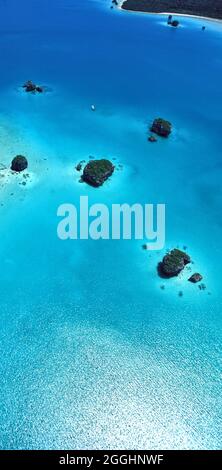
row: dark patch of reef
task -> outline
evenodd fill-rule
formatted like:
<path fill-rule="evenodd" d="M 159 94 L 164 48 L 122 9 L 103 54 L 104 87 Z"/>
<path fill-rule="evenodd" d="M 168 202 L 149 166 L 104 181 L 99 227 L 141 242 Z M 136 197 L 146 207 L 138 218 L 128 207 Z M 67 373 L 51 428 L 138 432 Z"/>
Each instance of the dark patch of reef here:
<path fill-rule="evenodd" d="M 179 21 L 178 20 L 174 20 L 169 24 L 173 27 L 178 27 L 179 25 Z"/>
<path fill-rule="evenodd" d="M 81 171 L 82 167 L 82 164 L 80 163 L 78 163 L 75 168 L 77 172 L 78 171 Z"/>
<path fill-rule="evenodd" d="M 172 22 L 172 15 L 169 15 L 168 17 L 168 21 L 167 21 L 170 26 Z"/>
<path fill-rule="evenodd" d="M 166 277 L 168 278 L 176 276 L 182 271 L 187 264 L 191 262 L 191 260 L 190 256 L 186 253 L 176 248 L 175 248 L 164 256 L 162 261 L 158 265 L 158 272 L 161 277 Z"/>
<path fill-rule="evenodd" d="M 26 82 L 23 86 L 23 88 L 24 88 L 26 92 L 31 93 L 43 93 L 44 90 L 42 86 L 37 85 L 30 80 Z"/>
<path fill-rule="evenodd" d="M 119 5 L 117 0 L 112 0 L 110 8 L 113 9 L 114 8 L 114 4 L 116 8 L 118 5 Z"/>
<path fill-rule="evenodd" d="M 93 160 L 86 164 L 84 168 L 82 176 L 82 180 L 92 186 L 97 187 L 101 186 L 112 174 L 114 171 L 114 165 L 109 160 L 105 159 L 102 159 L 98 160 Z"/>
<path fill-rule="evenodd" d="M 204 283 L 200 283 L 202 284 L 198 285 L 199 289 L 204 291 L 205 289 L 206 291 L 206 285 Z M 210 294 L 209 291 L 208 294 Z"/>
<path fill-rule="evenodd" d="M 212 18 L 217 19 L 222 19 L 222 4 L 221 0 L 215 0 L 211 1 L 207 0 L 125 0 L 122 5 L 122 9 L 128 10 L 145 12 L 152 13 L 163 13 L 167 12 L 172 13 L 177 13 L 187 15 L 200 16 Z"/>
<path fill-rule="evenodd" d="M 193 283 L 197 283 L 201 281 L 203 278 L 203 276 L 199 273 L 195 273 L 187 280 Z"/>
<path fill-rule="evenodd" d="M 83 165 L 85 162 L 85 160 L 81 160 L 75 167 L 75 170 L 79 172 L 80 171 L 82 170 Z"/>
<path fill-rule="evenodd" d="M 173 19 L 172 15 L 169 15 L 168 17 L 167 24 L 171 26 L 175 27 L 179 26 L 179 21 L 177 20 L 173 20 Z"/>
<path fill-rule="evenodd" d="M 27 158 L 21 155 L 18 155 L 12 160 L 11 165 L 11 170 L 16 172 L 20 172 L 25 170 L 28 166 L 28 163 Z"/>
<path fill-rule="evenodd" d="M 148 139 L 149 141 L 155 143 L 153 142 L 157 142 L 157 138 L 155 136 L 151 135 L 148 137 Z"/>

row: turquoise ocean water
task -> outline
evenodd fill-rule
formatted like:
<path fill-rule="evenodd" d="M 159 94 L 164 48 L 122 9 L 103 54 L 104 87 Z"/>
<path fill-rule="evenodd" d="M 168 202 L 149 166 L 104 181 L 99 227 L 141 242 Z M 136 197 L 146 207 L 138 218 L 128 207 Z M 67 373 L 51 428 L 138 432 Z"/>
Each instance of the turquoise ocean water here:
<path fill-rule="evenodd" d="M 222 26 L 217 23 L 183 18 L 178 31 L 166 26 L 166 17 L 109 10 L 110 2 L 101 0 L 1 0 L 0 5 L 0 163 L 8 166 L 16 153 L 28 156 L 30 179 L 22 186 L 23 176 L 13 177 L 0 170 L 0 267 L 0 379 L 0 449 L 113 448 L 218 449 L 221 445 L 221 403 L 220 399 L 221 341 L 222 190 L 221 125 L 222 90 Z M 166 203 L 166 246 L 163 251 L 149 253 L 142 250 L 140 241 L 59 241 L 56 234 L 58 205 L 65 202 L 78 203 L 80 195 L 88 195 L 90 202 Z M 166 281 L 157 277 L 156 266 L 167 248 L 186 245 L 194 263 L 192 270 L 202 272 L 207 289 L 202 292 L 183 277 Z M 74 167 L 79 160 L 88 159 L 89 155 L 112 158 L 124 166 L 102 188 L 94 189 L 79 183 Z M 147 142 L 147 125 L 159 115 L 171 121 L 174 127 L 172 137 L 152 145 Z M 49 92 L 38 96 L 24 94 L 19 87 L 27 78 L 49 87 Z M 92 113 L 89 106 L 96 103 L 97 111 Z M 206 31 L 201 31 L 202 23 L 207 25 Z"/>

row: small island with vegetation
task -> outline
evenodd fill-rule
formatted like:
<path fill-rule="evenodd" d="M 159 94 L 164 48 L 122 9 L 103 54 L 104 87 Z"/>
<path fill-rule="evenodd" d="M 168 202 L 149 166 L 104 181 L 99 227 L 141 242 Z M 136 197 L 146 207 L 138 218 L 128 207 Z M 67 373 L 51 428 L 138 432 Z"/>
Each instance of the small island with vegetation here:
<path fill-rule="evenodd" d="M 101 186 L 112 174 L 114 170 L 114 166 L 109 160 L 105 159 L 102 159 L 98 160 L 94 160 L 89 162 L 84 168 L 82 176 L 82 180 L 92 186 L 97 187 Z"/>
<path fill-rule="evenodd" d="M 18 156 L 14 157 L 11 163 L 11 170 L 15 172 L 21 172 L 28 168 L 28 162 L 26 157 L 21 155 L 16 155 Z"/>
<path fill-rule="evenodd" d="M 190 256 L 186 253 L 176 248 L 175 248 L 165 255 L 162 261 L 158 265 L 158 271 L 161 277 L 173 277 L 178 275 L 191 260 Z"/>
<path fill-rule="evenodd" d="M 42 86 L 38 85 L 37 85 L 30 80 L 28 80 L 22 87 L 24 88 L 27 93 L 43 93 L 43 91 L 44 91 Z"/>
<path fill-rule="evenodd" d="M 179 13 L 177 14 L 196 16 L 217 19 L 222 19 L 222 0 L 215 0 L 211 1 L 207 0 L 125 0 L 120 8 L 127 10 L 137 11 L 151 13 Z"/>
<path fill-rule="evenodd" d="M 153 121 L 150 131 L 160 136 L 164 137 L 168 137 L 170 134 L 172 130 L 172 124 L 168 121 L 164 119 L 160 118 L 157 118 Z M 151 138 L 150 139 L 151 141 Z M 153 142 L 153 139 L 152 140 Z"/>

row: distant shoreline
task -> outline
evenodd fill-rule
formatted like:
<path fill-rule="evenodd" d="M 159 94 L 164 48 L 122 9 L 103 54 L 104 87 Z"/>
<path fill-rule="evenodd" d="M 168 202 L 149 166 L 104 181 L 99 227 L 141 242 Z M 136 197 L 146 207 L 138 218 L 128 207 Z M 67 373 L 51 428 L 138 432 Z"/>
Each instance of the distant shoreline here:
<path fill-rule="evenodd" d="M 209 6 L 203 6 L 204 0 L 196 0 L 197 5 L 196 10 L 193 6 L 193 1 L 189 8 L 189 0 L 186 1 L 186 9 L 182 7 L 178 7 L 178 0 L 172 0 L 166 1 L 156 0 L 122 0 L 119 5 L 120 9 L 127 11 L 149 14 L 168 15 L 182 16 L 184 17 L 200 19 L 210 21 L 214 21 L 220 23 L 222 22 L 222 2 L 219 0 L 215 0 L 216 5 L 218 2 L 217 10 L 211 12 Z M 183 5 L 185 1 L 181 0 L 181 5 Z M 167 11 L 164 11 L 164 8 L 167 9 Z M 157 2 L 159 6 L 156 5 Z"/>

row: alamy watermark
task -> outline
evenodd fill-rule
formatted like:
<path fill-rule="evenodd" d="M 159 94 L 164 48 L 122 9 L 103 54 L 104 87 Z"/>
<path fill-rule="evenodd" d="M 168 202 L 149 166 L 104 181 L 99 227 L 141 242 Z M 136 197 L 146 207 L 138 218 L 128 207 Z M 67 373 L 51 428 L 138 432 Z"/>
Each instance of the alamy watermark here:
<path fill-rule="evenodd" d="M 58 224 L 57 229 L 58 237 L 62 240 L 75 240 L 79 239 L 86 240 L 90 238 L 94 240 L 102 239 L 107 240 L 111 239 L 116 240 L 124 239 L 125 240 L 135 239 L 140 240 L 146 240 L 146 248 L 149 250 L 161 250 L 165 244 L 165 204 L 147 204 L 143 205 L 138 203 L 132 205 L 126 204 L 112 204 L 110 209 L 106 204 L 100 203 L 89 205 L 89 201 L 88 196 L 80 196 L 79 207 L 73 204 L 67 203 L 62 204 L 58 207 L 57 216 L 61 218 Z"/>

